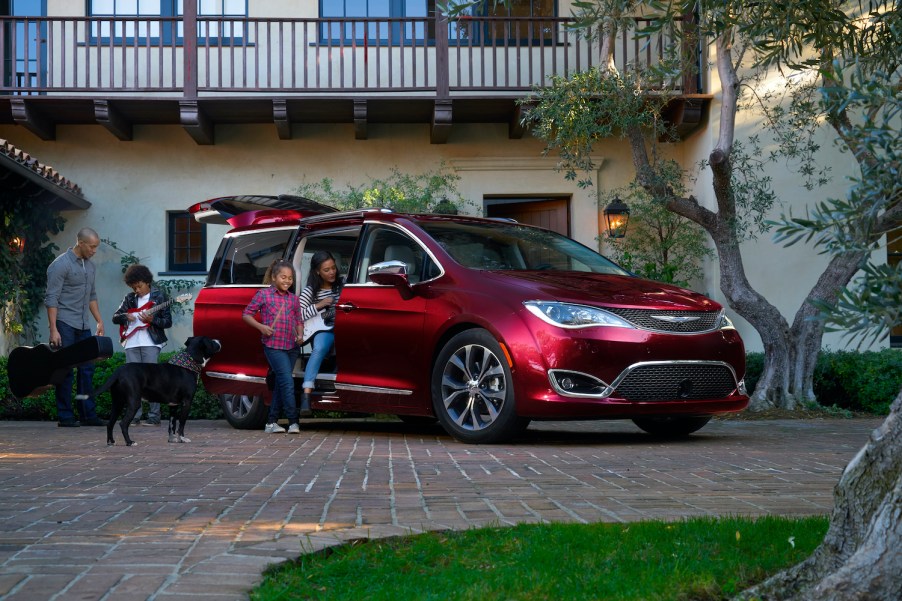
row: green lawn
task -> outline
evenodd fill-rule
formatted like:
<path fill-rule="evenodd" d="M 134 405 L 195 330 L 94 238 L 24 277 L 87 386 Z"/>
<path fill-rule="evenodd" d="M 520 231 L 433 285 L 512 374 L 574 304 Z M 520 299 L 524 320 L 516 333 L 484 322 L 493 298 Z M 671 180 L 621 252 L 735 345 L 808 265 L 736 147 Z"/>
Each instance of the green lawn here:
<path fill-rule="evenodd" d="M 484 528 L 460 532 L 443 532 L 363 542 L 308 555 L 268 570 L 263 583 L 250 594 L 255 601 L 282 599 L 352 600 L 581 600 L 722 600 L 775 572 L 803 560 L 822 540 L 829 524 L 826 517 L 801 518 L 766 517 L 757 519 L 735 518 L 704 518 L 673 522 L 652 521 L 627 524 L 563 524 Z"/>

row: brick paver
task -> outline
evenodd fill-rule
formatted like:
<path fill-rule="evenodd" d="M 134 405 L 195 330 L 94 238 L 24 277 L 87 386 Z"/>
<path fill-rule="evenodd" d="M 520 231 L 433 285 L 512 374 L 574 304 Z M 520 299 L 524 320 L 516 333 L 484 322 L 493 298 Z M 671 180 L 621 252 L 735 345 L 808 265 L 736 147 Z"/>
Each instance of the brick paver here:
<path fill-rule="evenodd" d="M 167 444 L 165 429 L 132 428 L 137 447 L 120 446 L 106 447 L 104 428 L 57 429 L 55 422 L 0 422 L 0 597 L 10 600 L 62 599 L 173 600 L 190 596 L 210 600 L 244 599 L 267 565 L 351 539 L 524 522 L 607 522 L 710 515 L 825 514 L 832 508 L 832 490 L 842 470 L 880 421 L 844 420 L 715 421 L 689 440 L 661 442 L 641 433 L 629 422 L 537 423 L 515 444 L 492 446 L 462 445 L 435 428 L 413 427 L 390 421 L 345 420 L 305 422 L 301 437 L 235 430 L 222 421 L 188 423 L 189 444 Z"/>

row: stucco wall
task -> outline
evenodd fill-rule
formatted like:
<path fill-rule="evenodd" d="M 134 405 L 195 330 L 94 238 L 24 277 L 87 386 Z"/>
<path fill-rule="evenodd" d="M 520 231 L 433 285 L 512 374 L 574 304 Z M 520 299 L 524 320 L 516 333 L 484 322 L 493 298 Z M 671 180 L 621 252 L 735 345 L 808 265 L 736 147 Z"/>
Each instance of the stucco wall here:
<path fill-rule="evenodd" d="M 223 195 L 291 193 L 302 181 L 315 182 L 329 176 L 340 188 L 346 183 L 358 185 L 373 177 L 386 177 L 393 166 L 411 174 L 437 169 L 443 162 L 460 174 L 459 190 L 481 208 L 483 196 L 505 194 L 571 196 L 572 237 L 597 249 L 597 190 L 581 190 L 553 169 L 554 160 L 541 158 L 541 143 L 532 139 L 510 140 L 505 125 L 454 125 L 448 145 L 430 145 L 428 125 L 369 125 L 369 140 L 355 141 L 352 125 L 295 125 L 292 140 L 279 140 L 274 125 L 216 126 L 216 145 L 199 147 L 180 126 L 135 126 L 133 141 L 123 143 L 99 126 L 58 126 L 56 141 L 44 142 L 19 126 L 0 126 L 0 135 L 49 164 L 82 187 L 85 197 L 94 205 L 87 211 L 65 211 L 66 230 L 54 240 L 62 250 L 72 245 L 77 230 L 88 225 L 124 250 L 133 252 L 157 274 L 166 270 L 166 210 L 184 210 L 196 202 Z M 122 281 L 120 253 L 103 244 L 95 258 L 98 264 L 100 304 L 109 335 L 116 337 L 109 319 L 128 290 Z M 614 140 L 596 153 L 601 166 L 597 178 L 602 187 L 622 185 L 628 177 L 628 151 Z M 226 226 L 208 226 L 208 263 Z M 190 334 L 190 317 L 174 325 L 170 338 L 181 341 Z M 46 339 L 46 317 L 41 316 L 41 333 Z"/>

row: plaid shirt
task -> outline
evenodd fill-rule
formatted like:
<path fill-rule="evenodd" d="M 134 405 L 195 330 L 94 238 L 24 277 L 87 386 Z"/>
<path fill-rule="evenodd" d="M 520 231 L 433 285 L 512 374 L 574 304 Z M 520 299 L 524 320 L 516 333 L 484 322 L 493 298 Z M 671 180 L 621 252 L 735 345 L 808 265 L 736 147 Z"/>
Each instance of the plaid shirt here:
<path fill-rule="evenodd" d="M 259 290 L 245 309 L 243 315 L 255 316 L 259 312 L 261 317 L 260 322 L 265 325 L 272 327 L 274 331 L 272 336 L 261 336 L 264 345 L 271 348 L 282 350 L 293 349 L 297 344 L 296 339 L 297 327 L 303 324 L 298 297 L 294 293 L 278 291 L 273 285 L 268 288 Z M 278 321 L 273 325 L 277 314 L 279 314 Z"/>

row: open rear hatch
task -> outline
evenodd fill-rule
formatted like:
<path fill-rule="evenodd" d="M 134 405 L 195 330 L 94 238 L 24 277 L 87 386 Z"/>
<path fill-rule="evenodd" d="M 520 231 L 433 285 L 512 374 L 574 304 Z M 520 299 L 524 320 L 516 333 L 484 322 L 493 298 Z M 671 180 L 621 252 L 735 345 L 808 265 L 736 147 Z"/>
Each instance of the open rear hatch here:
<path fill-rule="evenodd" d="M 302 197 L 290 195 L 267 196 L 259 195 L 242 195 L 216 198 L 198 203 L 189 208 L 189 212 L 194 215 L 197 222 L 208 224 L 227 224 L 237 227 L 252 223 L 255 217 L 263 215 L 274 215 L 280 212 L 293 213 L 297 219 L 315 215 L 337 212 L 336 208 Z"/>

